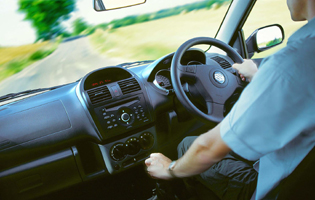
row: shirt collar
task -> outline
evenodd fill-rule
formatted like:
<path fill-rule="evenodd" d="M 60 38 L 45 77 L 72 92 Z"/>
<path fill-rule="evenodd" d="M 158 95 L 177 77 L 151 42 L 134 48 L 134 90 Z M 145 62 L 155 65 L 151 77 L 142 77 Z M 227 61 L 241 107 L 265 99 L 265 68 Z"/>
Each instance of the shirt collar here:
<path fill-rule="evenodd" d="M 315 37 L 315 16 L 314 18 L 309 21 L 309 22 L 299 29 L 293 34 L 290 36 L 289 41 L 290 42 L 296 41 L 304 38 L 311 37 Z"/>

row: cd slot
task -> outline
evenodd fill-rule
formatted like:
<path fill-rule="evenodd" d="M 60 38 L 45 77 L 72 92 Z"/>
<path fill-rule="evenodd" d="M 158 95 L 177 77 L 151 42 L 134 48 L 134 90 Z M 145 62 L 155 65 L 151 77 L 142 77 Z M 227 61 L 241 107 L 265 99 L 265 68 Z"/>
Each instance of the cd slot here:
<path fill-rule="evenodd" d="M 128 99 L 112 104 L 105 107 L 106 111 L 114 111 L 120 109 L 118 108 L 122 106 L 122 105 L 127 107 L 131 105 L 136 103 L 140 103 L 140 101 L 139 97 L 135 97 Z"/>

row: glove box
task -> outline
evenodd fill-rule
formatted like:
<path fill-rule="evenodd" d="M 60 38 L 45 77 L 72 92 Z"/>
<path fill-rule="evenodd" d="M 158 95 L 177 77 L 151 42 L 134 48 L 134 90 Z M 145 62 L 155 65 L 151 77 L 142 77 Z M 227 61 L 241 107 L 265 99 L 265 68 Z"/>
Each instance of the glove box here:
<path fill-rule="evenodd" d="M 51 155 L 14 167 L 1 172 L 0 173 L 0 199 L 4 200 L 9 199 L 18 199 L 20 200 L 25 199 L 29 199 L 43 195 L 53 191 L 73 185 L 77 183 L 82 182 L 76 163 L 73 153 L 71 149 L 67 149 Z"/>

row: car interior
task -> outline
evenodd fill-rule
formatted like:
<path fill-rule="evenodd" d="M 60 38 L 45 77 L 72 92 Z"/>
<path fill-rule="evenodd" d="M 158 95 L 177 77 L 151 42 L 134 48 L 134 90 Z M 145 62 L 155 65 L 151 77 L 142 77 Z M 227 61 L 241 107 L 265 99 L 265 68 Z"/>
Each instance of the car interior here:
<path fill-rule="evenodd" d="M 35 95 L 5 104 L 0 106 L 0 199 L 149 199 L 155 187 L 155 181 L 147 174 L 144 161 L 151 153 L 160 152 L 175 160 L 177 159 L 177 146 L 184 137 L 202 134 L 211 129 L 227 115 L 249 82 L 241 80 L 238 73 L 231 66 L 235 63 L 241 63 L 245 59 L 252 58 L 255 53 L 266 51 L 282 43 L 285 37 L 283 27 L 278 24 L 271 24 L 257 29 L 246 39 L 242 28 L 256 1 L 246 0 L 233 0 L 215 37 L 197 37 L 184 42 L 177 50 L 154 60 L 127 63 L 99 68 L 88 73 L 78 81 L 43 91 Z M 310 195 L 313 182 L 314 148 L 293 173 L 281 183 L 280 199 L 291 199 Z M 268 46 L 260 46 L 258 37 L 263 37 L 263 32 L 274 35 L 279 39 L 278 43 Z M 90 7 L 99 11 L 106 9 L 106 2 L 96 0 L 97 4 Z M 210 46 L 210 50 L 205 51 L 195 47 L 200 44 Z M 218 199 L 215 196 L 211 197 L 200 194 L 196 199 Z M 259 65 L 263 58 L 257 58 L 253 60 Z"/>

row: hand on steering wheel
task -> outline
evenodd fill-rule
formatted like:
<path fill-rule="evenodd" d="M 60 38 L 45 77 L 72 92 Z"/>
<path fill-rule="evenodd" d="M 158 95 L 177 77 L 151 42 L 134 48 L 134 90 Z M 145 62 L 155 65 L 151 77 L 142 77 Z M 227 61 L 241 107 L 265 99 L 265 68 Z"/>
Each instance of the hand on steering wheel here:
<path fill-rule="evenodd" d="M 219 122 L 223 120 L 224 106 L 225 102 L 233 95 L 237 88 L 243 89 L 244 85 L 241 80 L 238 74 L 234 74 L 224 69 L 216 62 L 212 60 L 208 61 L 206 65 L 182 65 L 180 61 L 187 50 L 194 45 L 205 44 L 216 46 L 226 52 L 235 63 L 243 63 L 243 58 L 231 47 L 225 43 L 214 38 L 202 37 L 198 37 L 187 41 L 178 48 L 173 58 L 171 66 L 171 78 L 174 89 L 178 99 L 186 109 L 202 120 L 206 122 L 210 121 L 215 122 Z M 207 113 L 203 112 L 192 103 L 187 96 L 182 86 L 182 81 L 186 80 L 193 80 L 193 84 L 206 103 Z"/>
<path fill-rule="evenodd" d="M 257 65 L 251 60 L 243 60 L 245 61 L 241 64 L 235 63 L 232 67 L 238 71 L 242 80 L 245 81 L 246 77 L 249 81 L 251 81 L 258 70 Z"/>

